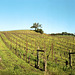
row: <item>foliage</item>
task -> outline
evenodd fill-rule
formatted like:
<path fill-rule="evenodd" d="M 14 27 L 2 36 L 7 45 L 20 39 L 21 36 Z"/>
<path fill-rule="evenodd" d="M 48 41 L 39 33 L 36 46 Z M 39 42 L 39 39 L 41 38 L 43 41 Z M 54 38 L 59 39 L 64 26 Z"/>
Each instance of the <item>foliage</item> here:
<path fill-rule="evenodd" d="M 37 23 L 33 23 L 33 27 L 32 25 L 31 28 L 35 28 L 35 30 L 39 29 L 40 26 L 41 28 L 41 24 Z"/>
<path fill-rule="evenodd" d="M 50 35 L 68 35 L 75 36 L 75 34 L 71 33 L 63 32 L 61 33 L 53 33 Z"/>
<path fill-rule="evenodd" d="M 38 30 L 34 30 L 37 32 L 43 34 L 43 30 L 41 29 L 36 29 Z"/>
<path fill-rule="evenodd" d="M 35 28 L 35 32 L 37 32 L 43 34 L 43 29 L 42 31 L 41 27 L 42 29 L 41 24 L 37 23 L 33 23 L 33 26 L 29 27 L 31 28 Z M 39 28 L 40 26 L 40 30 Z"/>

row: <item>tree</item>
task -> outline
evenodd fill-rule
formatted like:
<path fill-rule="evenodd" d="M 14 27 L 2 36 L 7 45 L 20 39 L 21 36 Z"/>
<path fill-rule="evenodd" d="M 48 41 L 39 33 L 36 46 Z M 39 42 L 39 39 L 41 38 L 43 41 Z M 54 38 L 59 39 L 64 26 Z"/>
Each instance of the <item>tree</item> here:
<path fill-rule="evenodd" d="M 31 28 L 35 28 L 35 31 L 39 33 L 43 34 L 43 29 L 42 31 L 41 27 L 42 29 L 41 24 L 37 23 L 33 23 L 33 26 L 29 27 Z M 40 28 L 40 29 L 39 30 L 39 28 Z"/>
<path fill-rule="evenodd" d="M 33 26 L 29 27 L 31 28 L 35 28 L 35 32 L 38 28 L 39 30 L 39 27 L 42 28 L 41 25 L 42 24 L 37 23 L 33 23 Z"/>
<path fill-rule="evenodd" d="M 67 35 L 67 32 L 62 32 L 62 35 Z"/>

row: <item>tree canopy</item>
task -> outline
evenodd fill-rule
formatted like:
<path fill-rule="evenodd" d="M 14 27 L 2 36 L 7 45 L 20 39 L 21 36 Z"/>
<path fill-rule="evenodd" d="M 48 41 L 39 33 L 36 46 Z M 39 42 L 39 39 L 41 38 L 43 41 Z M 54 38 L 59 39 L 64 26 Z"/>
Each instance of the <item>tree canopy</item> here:
<path fill-rule="evenodd" d="M 66 32 L 61 32 L 63 33 L 53 33 L 50 35 L 68 35 L 75 36 L 75 34 Z"/>
<path fill-rule="evenodd" d="M 39 29 L 39 27 L 42 28 L 41 25 L 42 24 L 37 23 L 33 23 L 33 27 L 32 25 L 31 28 L 35 28 L 35 30 Z"/>
<path fill-rule="evenodd" d="M 33 23 L 33 26 L 29 27 L 31 28 L 35 28 L 35 31 L 40 33 L 43 34 L 43 29 L 42 31 L 41 27 L 42 29 L 41 24 L 37 23 Z M 39 30 L 39 28 L 40 28 L 40 29 Z"/>

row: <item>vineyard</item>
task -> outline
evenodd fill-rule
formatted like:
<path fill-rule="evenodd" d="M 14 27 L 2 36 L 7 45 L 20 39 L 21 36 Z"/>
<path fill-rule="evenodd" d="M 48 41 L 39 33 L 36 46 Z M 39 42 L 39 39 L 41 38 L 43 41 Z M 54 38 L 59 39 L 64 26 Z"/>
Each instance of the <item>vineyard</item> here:
<path fill-rule="evenodd" d="M 15 60 L 20 62 L 21 60 L 21 65 L 23 62 L 23 65 L 20 66 L 23 70 L 23 72 L 20 74 L 20 73 L 17 75 L 21 75 L 27 72 L 28 73 L 29 73 L 28 68 L 31 71 L 29 75 L 31 74 L 32 75 L 43 75 L 46 70 L 46 74 L 51 75 L 49 74 L 54 75 L 59 75 L 63 73 L 63 75 L 75 74 L 75 54 L 72 54 L 71 57 L 71 62 L 70 64 L 69 57 L 69 52 L 75 52 L 75 37 L 71 36 L 67 36 L 63 35 L 59 36 L 52 36 L 50 35 L 37 33 L 33 31 L 25 30 L 21 30 L 23 31 L 14 31 L 0 32 L 0 39 L 3 43 L 3 46 L 4 44 L 6 48 L 9 53 L 7 52 L 10 57 L 11 57 L 11 53 L 13 57 L 14 55 L 15 57 L 12 62 L 15 62 Z M 20 63 L 14 63 L 17 65 Z M 27 67 L 27 70 L 26 70 L 24 71 L 24 68 L 25 70 Z M 18 73 L 16 72 L 14 75 L 15 75 Z M 1 53 L 0 51 L 0 55 L 1 57 Z M 4 60 L 2 60 L 1 63 L 3 63 L 2 61 Z M 10 61 L 9 59 L 7 62 Z M 11 74 L 13 75 L 13 73 Z"/>

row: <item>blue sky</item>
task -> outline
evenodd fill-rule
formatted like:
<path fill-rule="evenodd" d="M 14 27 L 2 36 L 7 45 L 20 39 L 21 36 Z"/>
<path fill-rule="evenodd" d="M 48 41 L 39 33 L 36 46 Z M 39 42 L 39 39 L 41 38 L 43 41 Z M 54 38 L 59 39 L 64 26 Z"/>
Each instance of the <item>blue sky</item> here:
<path fill-rule="evenodd" d="M 43 29 L 45 33 L 58 33 L 66 31 L 66 32 L 75 33 L 75 0 L 0 0 L 0 31 L 15 30 L 19 30 L 24 29 L 22 30 L 26 29 L 30 29 L 30 26 L 32 26 L 34 22 L 42 24 Z"/>

